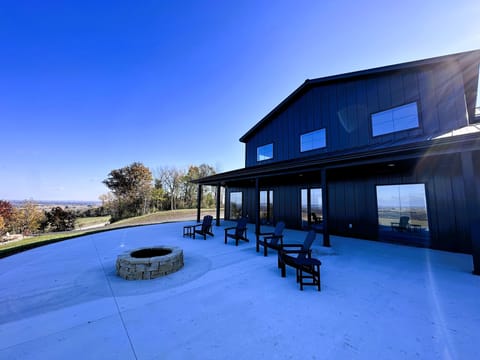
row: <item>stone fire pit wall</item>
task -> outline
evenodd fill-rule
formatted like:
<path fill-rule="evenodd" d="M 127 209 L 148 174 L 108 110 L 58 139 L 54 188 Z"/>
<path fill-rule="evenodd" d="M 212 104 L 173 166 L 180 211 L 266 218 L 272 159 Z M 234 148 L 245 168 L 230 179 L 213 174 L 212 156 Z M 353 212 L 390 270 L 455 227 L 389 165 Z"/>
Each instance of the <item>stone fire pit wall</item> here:
<path fill-rule="evenodd" d="M 146 280 L 164 276 L 177 271 L 184 266 L 183 251 L 180 247 L 160 246 L 153 248 L 142 248 L 128 251 L 118 256 L 116 263 L 116 271 L 117 275 L 127 280 Z M 139 257 L 131 256 L 140 253 L 146 253 L 150 252 L 155 253 L 156 251 L 160 253 L 167 253 L 166 255 L 147 257 Z"/>

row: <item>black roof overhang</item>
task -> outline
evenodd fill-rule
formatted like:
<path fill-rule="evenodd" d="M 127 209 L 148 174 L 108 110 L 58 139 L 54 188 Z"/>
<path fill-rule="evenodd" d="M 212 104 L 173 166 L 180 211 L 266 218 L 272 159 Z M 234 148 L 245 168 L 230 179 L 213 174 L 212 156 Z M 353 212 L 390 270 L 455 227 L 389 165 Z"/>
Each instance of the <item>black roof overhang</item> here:
<path fill-rule="evenodd" d="M 470 116 L 474 117 L 475 96 L 477 91 L 478 67 L 478 62 L 480 59 L 480 50 L 473 50 L 464 52 L 420 60 L 357 71 L 314 79 L 308 79 L 288 96 L 240 138 L 240 142 L 247 143 L 250 138 L 263 126 L 272 120 L 282 111 L 311 88 L 327 84 L 353 80 L 361 78 L 366 78 L 382 74 L 406 70 L 416 68 L 426 68 L 451 61 L 460 61 L 465 67 L 469 69 L 470 76 L 474 81 L 466 81 L 465 85 L 468 98 L 467 105 L 470 104 L 468 111 Z"/>
<path fill-rule="evenodd" d="M 468 151 L 480 151 L 480 138 L 477 133 L 425 141 L 416 143 L 380 149 L 340 153 L 326 157 L 311 157 L 285 161 L 264 165 L 254 166 L 222 173 L 191 181 L 201 185 L 225 186 L 248 185 L 256 179 L 265 179 L 275 177 L 285 177 L 319 171 L 323 169 L 329 170 L 338 169 L 344 169 L 349 167 L 368 166 L 384 163 L 393 163 L 398 161 L 415 159 L 419 160 L 425 157 L 460 153 Z"/>

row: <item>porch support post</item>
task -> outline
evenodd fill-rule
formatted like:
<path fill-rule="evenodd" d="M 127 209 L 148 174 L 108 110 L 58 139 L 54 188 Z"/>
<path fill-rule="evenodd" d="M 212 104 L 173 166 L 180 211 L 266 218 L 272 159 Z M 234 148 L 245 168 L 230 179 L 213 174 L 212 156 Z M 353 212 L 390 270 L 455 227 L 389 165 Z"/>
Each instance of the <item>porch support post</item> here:
<path fill-rule="evenodd" d="M 259 184 L 259 180 L 258 176 L 255 180 L 255 233 L 257 237 L 260 232 L 260 197 Z"/>
<path fill-rule="evenodd" d="M 197 222 L 200 222 L 201 211 L 202 193 L 202 186 L 200 183 L 198 186 L 197 203 Z"/>
<path fill-rule="evenodd" d="M 467 214 L 464 215 L 469 219 L 470 229 L 470 235 L 472 247 L 473 267 L 473 274 L 480 275 L 480 215 L 479 217 L 480 209 L 480 195 L 477 189 L 478 184 L 475 175 L 475 166 L 472 152 L 463 152 L 461 155 L 462 173 L 464 181 Z"/>
<path fill-rule="evenodd" d="M 312 224 L 312 220 L 311 203 L 311 189 L 310 185 L 308 185 L 306 191 L 307 189 L 307 220 L 308 228 L 310 228 Z M 323 203 L 323 198 L 322 201 Z"/>
<path fill-rule="evenodd" d="M 220 204 L 221 188 L 220 184 L 217 184 L 216 191 L 216 226 L 220 226 Z"/>
<path fill-rule="evenodd" d="M 322 202 L 323 224 L 323 246 L 330 247 L 330 242 L 329 225 L 328 227 L 329 221 L 329 213 L 328 190 L 327 171 L 324 167 L 321 171 L 322 196 Z"/>

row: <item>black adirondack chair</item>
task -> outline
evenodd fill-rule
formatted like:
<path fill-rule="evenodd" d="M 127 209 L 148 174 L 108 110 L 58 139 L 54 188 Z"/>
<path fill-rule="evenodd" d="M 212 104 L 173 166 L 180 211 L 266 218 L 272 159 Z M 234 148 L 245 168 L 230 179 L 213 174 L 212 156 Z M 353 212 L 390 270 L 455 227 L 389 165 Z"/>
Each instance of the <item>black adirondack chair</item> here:
<path fill-rule="evenodd" d="M 391 226 L 392 230 L 402 231 L 406 231 L 410 230 L 410 223 L 409 225 L 410 218 L 407 216 L 401 216 L 399 220 L 399 222 L 391 222 Z"/>
<path fill-rule="evenodd" d="M 193 237 L 195 240 L 195 234 L 198 234 L 203 236 L 205 241 L 206 240 L 206 236 L 209 235 L 214 236 L 214 235 L 212 231 L 212 224 L 213 218 L 211 215 L 208 215 L 204 216 L 203 221 L 201 224 L 193 225 Z"/>
<path fill-rule="evenodd" d="M 240 219 L 239 219 L 236 226 L 234 227 L 225 228 L 225 244 L 227 244 L 227 238 L 231 238 L 235 240 L 235 245 L 238 246 L 239 241 L 242 240 L 247 242 L 249 241 L 246 235 L 247 229 L 247 225 L 248 219 L 246 218 L 242 218 Z M 233 232 L 230 230 L 234 230 Z"/>
<path fill-rule="evenodd" d="M 284 244 L 284 247 L 278 251 L 279 266 L 281 270 L 281 276 L 286 278 L 286 264 L 296 269 L 296 281 L 300 283 L 300 289 L 303 290 L 303 285 L 312 285 L 317 286 L 319 292 L 321 288 L 320 283 L 320 271 L 321 261 L 311 257 L 311 246 L 316 236 L 315 230 L 310 230 L 307 235 L 303 244 L 292 244 L 289 246 L 285 246 L 290 244 Z"/>
<path fill-rule="evenodd" d="M 282 221 L 278 221 L 275 227 L 274 232 L 258 233 L 256 239 L 256 252 L 259 252 L 259 247 L 262 246 L 264 247 L 264 256 L 268 256 L 268 248 L 270 248 L 278 251 L 282 247 L 283 243 L 283 231 L 285 227 L 285 223 Z M 263 239 L 260 238 L 263 237 Z"/>

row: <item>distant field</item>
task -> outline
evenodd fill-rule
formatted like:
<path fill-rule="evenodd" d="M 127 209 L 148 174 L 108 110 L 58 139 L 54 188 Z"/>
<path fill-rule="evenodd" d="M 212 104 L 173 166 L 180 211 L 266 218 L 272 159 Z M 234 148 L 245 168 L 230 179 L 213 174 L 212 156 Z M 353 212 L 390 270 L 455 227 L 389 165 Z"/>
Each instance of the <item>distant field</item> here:
<path fill-rule="evenodd" d="M 162 223 L 166 222 L 196 220 L 197 213 L 197 209 L 181 209 L 183 210 L 162 211 L 142 216 L 122 220 L 112 224 L 102 225 L 109 220 L 109 216 L 105 217 L 77 219 L 76 227 L 80 230 L 76 230 L 65 232 L 44 234 L 4 243 L 0 243 L 0 258 L 40 246 L 60 241 L 96 233 L 120 228 Z M 201 216 L 212 215 L 215 217 L 216 209 L 202 209 Z M 80 224 L 82 228 L 98 225 L 99 223 L 101 226 L 94 227 L 87 229 L 80 229 Z M 220 213 L 223 214 L 223 208 Z"/>
<path fill-rule="evenodd" d="M 98 225 L 103 225 L 108 222 L 109 222 L 110 218 L 110 216 L 104 216 L 102 217 L 93 217 L 77 218 L 75 222 L 75 228 L 78 229 L 95 226 Z"/>

